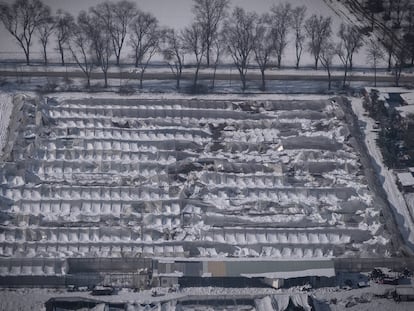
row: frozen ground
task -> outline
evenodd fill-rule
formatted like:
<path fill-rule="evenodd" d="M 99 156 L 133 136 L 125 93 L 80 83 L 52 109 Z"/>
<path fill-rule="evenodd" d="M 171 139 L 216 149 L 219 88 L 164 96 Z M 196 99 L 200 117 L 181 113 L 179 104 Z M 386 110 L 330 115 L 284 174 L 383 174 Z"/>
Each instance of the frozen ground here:
<path fill-rule="evenodd" d="M 248 73 L 252 75 L 248 80 L 246 93 L 262 94 L 266 93 L 287 94 L 318 94 L 340 92 L 344 92 L 342 85 L 342 74 L 340 70 L 333 70 L 332 90 L 328 90 L 328 84 L 326 72 L 322 70 L 303 69 L 299 70 L 286 69 L 278 70 L 270 70 L 266 71 L 267 80 L 265 93 L 261 89 L 260 75 L 257 70 L 250 69 Z M 66 68 L 58 66 L 48 68 L 46 72 L 58 71 L 57 77 L 35 77 L 27 76 L 26 71 L 31 71 L 35 74 L 45 71 L 43 66 L 18 66 L 13 69 L 13 65 L 9 66 L 4 65 L 11 76 L 0 77 L 0 89 L 6 91 L 13 92 L 17 90 L 21 92 L 36 91 L 43 93 L 60 91 L 65 92 L 83 91 L 86 87 L 86 81 L 82 73 L 75 67 Z M 118 92 L 126 94 L 137 93 L 176 93 L 176 83 L 167 67 L 151 68 L 147 71 L 148 76 L 144 78 L 143 89 L 139 89 L 138 75 L 125 73 L 129 68 L 123 68 L 123 73 L 119 77 L 119 68 L 111 67 L 111 71 L 115 78 L 109 78 L 109 88 L 103 88 L 103 78 L 99 77 L 91 80 L 90 92 L 96 93 L 97 91 Z M 227 68 L 218 69 L 217 78 L 212 89 L 211 70 L 205 69 L 201 70 L 199 83 L 203 86 L 204 92 L 222 94 L 241 92 L 241 84 L 236 70 Z M 351 79 L 348 83 L 349 88 L 348 92 L 372 85 L 374 80 L 372 71 L 368 69 L 360 69 L 348 74 Z M 183 74 L 187 75 L 182 79 L 180 92 L 187 93 L 191 88 L 194 69 L 185 69 Z M 394 85 L 394 79 L 391 74 L 384 70 L 378 72 L 378 87 Z M 411 72 L 405 72 L 402 78 L 402 83 L 410 83 Z M 101 74 L 97 69 L 96 73 Z"/>

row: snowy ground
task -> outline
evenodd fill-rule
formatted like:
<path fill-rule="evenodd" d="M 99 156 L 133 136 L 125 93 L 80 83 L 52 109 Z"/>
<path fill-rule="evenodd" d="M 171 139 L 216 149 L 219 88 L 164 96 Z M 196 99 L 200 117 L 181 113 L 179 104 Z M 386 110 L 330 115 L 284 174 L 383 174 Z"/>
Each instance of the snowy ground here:
<path fill-rule="evenodd" d="M 234 302 L 236 297 L 255 297 L 259 299 L 268 295 L 288 295 L 307 294 L 317 300 L 321 306 L 321 310 L 329 310 L 336 311 L 345 310 L 387 311 L 391 310 L 410 311 L 414 309 L 414 302 L 395 302 L 391 297 L 390 293 L 395 290 L 395 286 L 377 284 L 372 282 L 368 288 L 346 290 L 337 287 L 314 289 L 305 292 L 297 288 L 278 290 L 267 288 L 220 288 L 216 287 L 190 288 L 184 288 L 175 293 L 168 293 L 166 289 L 158 288 L 157 292 L 163 296 L 151 297 L 152 290 L 135 292 L 125 289 L 113 296 L 103 296 L 99 297 L 93 296 L 88 292 L 68 292 L 63 289 L 0 289 L 0 310 L 44 310 L 44 302 L 53 297 L 81 297 L 109 302 L 125 302 L 129 304 L 129 310 L 160 310 L 155 308 L 163 306 L 161 310 L 176 310 L 176 300 L 199 296 L 206 299 L 226 296 L 233 301 L 232 305 L 218 303 L 213 307 L 200 301 L 191 306 L 187 306 L 186 310 L 192 310 L 196 308 L 201 311 L 216 310 L 220 307 L 236 311 L 246 310 L 253 311 L 270 311 L 270 309 L 258 309 L 251 305 L 237 306 Z M 351 275 L 343 276 L 352 279 Z M 173 303 L 170 307 L 167 302 Z M 387 298 L 381 298 L 384 294 Z"/>
<path fill-rule="evenodd" d="M 32 72 L 81 72 L 81 69 L 75 65 L 68 65 L 62 66 L 58 64 L 46 66 L 42 65 L 31 65 L 11 63 L 0 63 L 0 70 L 7 72 L 17 73 Z M 318 71 L 311 67 L 299 68 L 301 69 L 285 68 L 280 69 L 274 68 L 270 68 L 265 71 L 267 76 L 290 75 L 326 76 L 326 73 L 322 66 Z M 119 73 L 120 71 L 124 73 L 132 73 L 140 70 L 132 65 L 123 65 L 120 67 L 114 65 L 109 67 L 108 73 Z M 232 74 L 236 79 L 238 76 L 237 68 L 230 64 L 228 65 L 222 65 L 216 70 L 216 74 Z M 171 74 L 171 72 L 167 65 L 157 66 L 154 64 L 146 69 L 145 73 Z M 366 76 L 370 74 L 373 75 L 373 68 L 364 66 L 359 68 L 355 66 L 353 71 L 348 73 L 351 76 Z M 383 67 L 379 67 L 377 70 L 377 77 L 393 77 L 393 74 Z M 339 65 L 331 69 L 331 73 L 332 77 L 343 76 L 343 68 Z M 214 70 L 213 68 L 201 68 L 199 72 L 201 74 L 213 74 Z M 260 71 L 257 67 L 248 69 L 248 74 L 260 75 Z M 183 68 L 183 74 L 193 74 L 195 69 L 193 68 Z M 413 74 L 412 68 L 402 73 L 403 76 Z M 98 73 L 102 72 L 99 68 L 96 68 L 92 71 Z M 138 78 L 138 73 L 136 77 Z"/>
<path fill-rule="evenodd" d="M 341 92 L 351 92 L 374 84 L 373 72 L 368 68 L 355 70 L 348 75 L 354 81 L 349 81 L 347 89 L 343 90 L 341 69 L 333 70 L 332 75 L 332 89 L 328 90 L 327 73 L 323 70 L 307 69 L 299 70 L 289 69 L 276 70 L 276 69 L 267 70 L 266 92 L 261 90 L 260 73 L 255 69 L 249 69 L 248 73 L 254 75 L 248 80 L 246 93 L 260 94 L 264 93 L 291 94 L 315 94 Z M 24 91 L 37 91 L 43 93 L 60 91 L 67 92 L 82 91 L 86 90 L 86 81 L 83 75 L 76 66 L 63 67 L 59 66 L 46 67 L 42 66 L 11 65 L 2 64 L 0 70 L 5 70 L 16 76 L 6 76 L 0 77 L 0 89 L 7 92 Z M 104 91 L 111 92 L 119 92 L 124 94 L 149 93 L 177 93 L 175 82 L 168 68 L 164 67 L 152 67 L 147 70 L 148 76 L 143 82 L 143 89 L 139 89 L 139 81 L 138 76 L 125 73 L 116 78 L 108 79 L 109 87 L 105 89 L 103 85 L 103 78 L 92 79 L 90 92 Z M 211 89 L 212 83 L 212 69 L 201 69 L 199 82 L 203 89 L 202 92 L 222 94 L 242 92 L 238 72 L 233 68 L 221 68 L 217 71 L 221 76 L 215 82 L 214 89 Z M 186 77 L 182 79 L 180 92 L 188 93 L 192 85 L 193 68 L 183 69 Z M 378 87 L 394 86 L 394 79 L 390 73 L 382 69 L 378 73 L 378 79 L 386 79 L 377 83 Z M 57 71 L 63 74 L 58 77 L 29 77 L 25 75 L 26 71 L 40 72 L 44 71 L 49 72 Z M 409 84 L 409 78 L 413 76 L 413 72 L 403 73 L 403 83 Z M 109 69 L 114 74 L 119 74 L 119 68 L 114 66 Z M 121 72 L 128 72 L 134 68 L 126 66 Z M 79 75 L 78 77 L 71 77 L 71 73 Z M 95 72 L 101 74 L 96 68 Z"/>

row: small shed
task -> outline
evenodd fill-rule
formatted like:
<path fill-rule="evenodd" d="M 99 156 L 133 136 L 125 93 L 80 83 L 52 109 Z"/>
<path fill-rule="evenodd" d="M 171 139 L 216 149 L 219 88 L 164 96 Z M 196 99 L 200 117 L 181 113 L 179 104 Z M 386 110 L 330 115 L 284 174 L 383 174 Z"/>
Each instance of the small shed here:
<path fill-rule="evenodd" d="M 239 276 L 251 279 L 260 279 L 266 284 L 276 288 L 280 288 L 286 286 L 291 286 L 302 285 L 309 283 L 315 287 L 332 285 L 329 279 L 334 280 L 335 274 L 334 264 L 332 260 L 294 260 L 290 261 L 266 260 L 249 261 L 237 260 L 232 261 L 212 262 L 208 262 L 208 271 L 214 276 L 238 277 Z"/>
<path fill-rule="evenodd" d="M 178 285 L 179 284 L 178 279 L 183 276 L 182 273 L 172 273 L 168 274 L 160 274 L 158 275 L 159 279 L 159 286 L 162 287 L 174 287 Z"/>
<path fill-rule="evenodd" d="M 412 172 L 403 172 L 401 173 L 397 173 L 398 180 L 402 188 L 405 192 L 412 192 L 414 189 L 414 177 Z"/>

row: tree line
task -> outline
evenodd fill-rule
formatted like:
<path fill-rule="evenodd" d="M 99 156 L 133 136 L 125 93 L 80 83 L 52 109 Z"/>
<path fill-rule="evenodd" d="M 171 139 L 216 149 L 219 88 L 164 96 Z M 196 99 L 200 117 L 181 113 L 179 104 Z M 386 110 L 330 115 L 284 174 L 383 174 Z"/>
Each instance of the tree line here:
<path fill-rule="evenodd" d="M 378 39 L 377 46 L 373 45 L 373 48 L 381 47 L 383 52 L 381 54 L 388 66 L 389 71 L 394 70 L 396 84 L 398 85 L 401 74 L 404 67 L 414 65 L 414 0 L 349 0 L 345 2 L 353 11 L 361 11 L 367 18 L 370 22 L 369 31 L 376 33 Z M 372 57 L 376 57 L 378 53 L 370 53 Z"/>
<path fill-rule="evenodd" d="M 379 128 L 378 137 L 377 141 L 381 151 L 385 164 L 391 168 L 403 169 L 414 165 L 414 138 L 412 134 L 414 127 L 414 114 L 409 114 L 404 118 L 393 108 L 387 107 L 384 100 L 380 98 L 380 94 L 378 90 L 372 89 L 369 94 L 366 94 L 364 98 L 363 105 L 366 110 L 373 119 L 377 121 Z"/>
<path fill-rule="evenodd" d="M 69 54 L 85 75 L 89 88 L 92 70 L 97 67 L 103 72 L 106 88 L 108 84 L 108 70 L 113 59 L 120 66 L 122 52 L 126 45 L 130 46 L 137 76 L 142 87 L 144 74 L 152 58 L 157 54 L 161 55 L 175 77 L 177 90 L 179 89 L 186 56 L 190 56 L 194 70 L 193 88 L 198 88 L 199 69 L 204 65 L 213 69 L 213 88 L 218 64 L 224 56 L 232 60 L 238 71 L 243 91 L 247 88 L 247 72 L 250 65 L 256 63 L 261 73 L 261 89 L 266 90 L 266 70 L 273 66 L 280 68 L 291 36 L 295 50 L 296 68 L 300 67 L 302 55 L 306 51 L 313 56 L 315 69 L 322 65 L 329 77 L 329 89 L 331 85 L 331 68 L 334 57 L 338 57 L 344 65 L 344 86 L 346 85 L 348 72 L 353 68 L 353 57 L 363 46 L 364 31 L 356 26 L 342 24 L 335 40 L 332 33 L 332 18 L 314 14 L 307 17 L 307 8 L 303 6 L 294 7 L 287 2 L 272 6 L 269 12 L 261 15 L 236 7 L 230 11 L 230 0 L 193 0 L 192 12 L 194 17 L 189 25 L 180 30 L 161 26 L 153 14 L 140 10 L 134 1 L 122 0 L 117 2 L 106 1 L 79 13 L 77 17 L 59 10 L 53 15 L 50 8 L 39 0 L 16 0 L 11 4 L 0 3 L 0 18 L 5 28 L 14 38 L 25 54 L 27 64 L 30 64 L 30 53 L 33 42 L 37 37 L 42 47 L 44 63 L 48 63 L 47 48 L 54 36 L 62 65 L 64 66 Z M 382 47 L 386 45 L 381 41 L 371 40 L 368 56 L 375 69 L 379 60 L 383 58 Z M 395 48 L 391 56 L 396 64 L 401 61 Z"/>

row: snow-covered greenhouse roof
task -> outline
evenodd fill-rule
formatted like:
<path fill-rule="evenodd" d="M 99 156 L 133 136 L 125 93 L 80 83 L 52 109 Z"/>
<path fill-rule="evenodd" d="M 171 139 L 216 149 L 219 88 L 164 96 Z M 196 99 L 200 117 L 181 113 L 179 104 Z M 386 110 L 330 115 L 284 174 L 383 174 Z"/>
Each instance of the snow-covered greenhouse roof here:
<path fill-rule="evenodd" d="M 407 105 L 414 105 L 414 92 L 410 92 L 408 93 L 404 93 L 400 94 L 401 97 Z"/>
<path fill-rule="evenodd" d="M 409 116 L 410 114 L 414 114 L 414 105 L 408 105 L 406 106 L 396 107 L 397 111 L 400 113 L 401 117 L 405 118 Z"/>
<path fill-rule="evenodd" d="M 411 172 L 406 172 L 402 173 L 398 173 L 397 175 L 399 180 L 403 187 L 404 186 L 413 186 L 414 184 L 414 178 Z"/>

